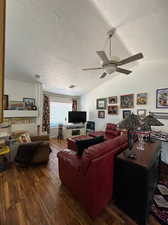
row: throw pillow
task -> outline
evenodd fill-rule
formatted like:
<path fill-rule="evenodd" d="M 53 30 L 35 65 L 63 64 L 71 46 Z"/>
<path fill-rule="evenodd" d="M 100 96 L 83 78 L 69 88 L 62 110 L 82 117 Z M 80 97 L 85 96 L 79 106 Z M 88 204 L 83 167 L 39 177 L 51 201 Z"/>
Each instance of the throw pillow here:
<path fill-rule="evenodd" d="M 19 142 L 22 143 L 31 143 L 31 141 L 30 137 L 28 133 L 24 133 L 26 134 L 22 134 L 19 138 Z"/>

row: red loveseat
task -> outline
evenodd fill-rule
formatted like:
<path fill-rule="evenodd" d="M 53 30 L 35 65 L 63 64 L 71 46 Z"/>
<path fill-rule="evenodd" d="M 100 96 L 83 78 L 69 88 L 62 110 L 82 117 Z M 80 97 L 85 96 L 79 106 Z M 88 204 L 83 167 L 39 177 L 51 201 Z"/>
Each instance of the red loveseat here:
<path fill-rule="evenodd" d="M 58 153 L 59 167 L 59 175 L 62 182 L 71 192 L 74 197 L 79 200 L 87 212 L 89 216 L 93 218 L 97 216 L 108 203 L 112 199 L 113 187 L 114 160 L 115 156 L 122 151 L 127 148 L 127 137 L 123 136 L 119 136 L 117 137 L 89 147 L 83 152 L 82 157 L 78 157 L 75 151 L 67 149 Z"/>
<path fill-rule="evenodd" d="M 118 130 L 117 131 L 117 126 L 116 124 L 108 123 L 107 122 L 105 131 L 98 131 L 89 133 L 89 136 L 95 137 L 98 136 L 104 136 L 105 139 L 111 139 L 120 135 L 121 132 Z"/>

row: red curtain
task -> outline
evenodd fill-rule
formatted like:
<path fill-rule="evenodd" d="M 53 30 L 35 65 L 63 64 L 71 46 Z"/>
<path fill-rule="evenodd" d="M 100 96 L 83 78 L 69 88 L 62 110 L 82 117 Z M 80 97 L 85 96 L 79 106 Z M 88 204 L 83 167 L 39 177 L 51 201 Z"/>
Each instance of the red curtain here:
<path fill-rule="evenodd" d="M 77 111 L 77 101 L 78 100 L 74 99 L 72 101 L 72 111 Z"/>
<path fill-rule="evenodd" d="M 43 131 L 47 131 L 48 135 L 50 132 L 50 106 L 49 97 L 45 95 L 44 94 L 43 103 L 43 120 L 42 129 Z"/>

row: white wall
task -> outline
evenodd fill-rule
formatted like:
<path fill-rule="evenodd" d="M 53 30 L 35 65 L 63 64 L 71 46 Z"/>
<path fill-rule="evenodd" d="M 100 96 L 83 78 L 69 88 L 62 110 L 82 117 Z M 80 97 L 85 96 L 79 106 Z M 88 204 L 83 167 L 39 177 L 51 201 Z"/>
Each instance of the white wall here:
<path fill-rule="evenodd" d="M 13 128 L 17 130 L 29 130 L 29 131 L 32 135 L 36 135 L 37 133 L 37 125 L 40 125 L 42 128 L 41 124 L 42 118 L 42 105 L 43 99 L 42 101 L 43 96 L 42 87 L 40 83 L 31 83 L 14 80 L 5 79 L 5 86 L 4 93 L 9 96 L 9 101 L 23 101 L 23 98 L 35 98 L 35 103 L 37 107 L 39 112 L 39 116 L 36 120 L 36 123 L 32 124 L 21 124 L 15 125 L 11 128 L 13 129 Z"/>
<path fill-rule="evenodd" d="M 122 111 L 124 110 L 119 108 L 119 115 L 108 115 L 106 109 L 105 119 L 98 119 L 97 115 L 96 104 L 96 98 L 105 98 L 111 96 L 118 96 L 118 107 L 120 104 L 120 95 L 127 94 L 134 94 L 134 108 L 130 110 L 137 114 L 137 109 L 146 109 L 148 113 L 150 111 L 167 112 L 168 114 L 168 109 L 156 109 L 156 89 L 161 88 L 168 88 L 168 64 L 164 63 L 141 63 L 137 66 L 132 69 L 134 71 L 130 76 L 124 75 L 118 73 L 114 78 L 107 81 L 101 85 L 81 97 L 81 106 L 82 110 L 86 110 L 88 113 L 88 120 L 94 120 L 96 123 L 96 130 L 104 130 L 105 126 L 107 122 L 111 122 L 116 123 L 122 120 Z M 136 105 L 136 93 L 142 93 L 147 91 L 148 95 L 148 100 L 147 105 L 140 106 Z M 158 127 L 158 129 L 164 130 L 168 130 L 168 120 L 159 120 L 165 124 L 165 127 Z"/>
<path fill-rule="evenodd" d="M 14 80 L 5 79 L 5 95 L 6 93 L 9 97 L 9 100 L 16 101 L 22 101 L 24 97 L 32 98 L 36 98 L 36 84 L 32 83 L 23 82 Z"/>

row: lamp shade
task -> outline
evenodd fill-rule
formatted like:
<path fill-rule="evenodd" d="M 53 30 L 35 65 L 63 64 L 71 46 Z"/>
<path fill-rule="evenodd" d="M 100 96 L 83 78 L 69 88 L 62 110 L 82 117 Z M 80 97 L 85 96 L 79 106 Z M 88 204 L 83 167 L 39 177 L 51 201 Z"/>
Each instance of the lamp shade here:
<path fill-rule="evenodd" d="M 151 126 L 164 126 L 164 124 L 162 123 L 150 114 L 151 115 L 146 116 L 143 120 L 144 124 L 143 123 L 142 128 L 144 128 L 146 130 L 151 130 Z"/>
<path fill-rule="evenodd" d="M 126 118 L 120 122 L 119 123 L 119 128 L 124 129 L 130 129 L 134 130 L 138 127 L 140 127 L 140 124 L 138 116 L 132 113 L 131 115 L 130 115 Z"/>

